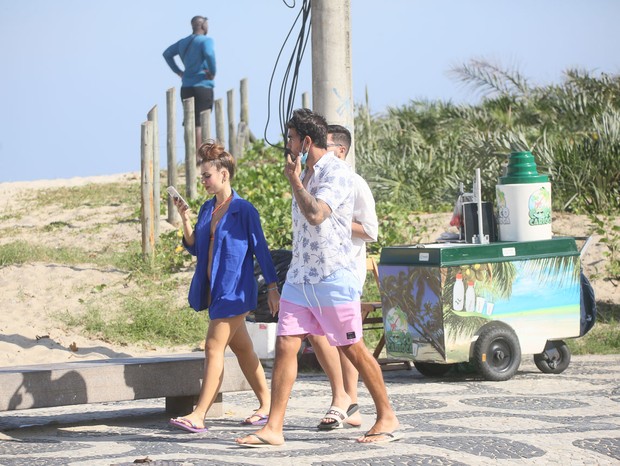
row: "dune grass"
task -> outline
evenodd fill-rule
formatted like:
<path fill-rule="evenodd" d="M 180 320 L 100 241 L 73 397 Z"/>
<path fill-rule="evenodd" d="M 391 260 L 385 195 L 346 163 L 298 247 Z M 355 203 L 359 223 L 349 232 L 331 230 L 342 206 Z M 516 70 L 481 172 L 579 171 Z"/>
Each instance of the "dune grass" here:
<path fill-rule="evenodd" d="M 90 303 L 84 312 L 78 315 L 73 315 L 66 312 L 60 315 L 60 320 L 69 327 L 82 328 L 86 333 L 104 341 L 119 345 L 131 344 L 148 346 L 169 347 L 177 345 L 198 345 L 205 338 L 208 321 L 208 314 L 204 312 L 196 312 L 187 307 L 179 307 L 169 292 L 154 295 L 155 287 L 150 288 L 142 299 L 131 295 L 120 301 L 120 308 L 112 314 L 106 306 L 100 303 Z"/>
<path fill-rule="evenodd" d="M 379 240 L 368 247 L 376 255 L 384 245 L 415 244 L 424 233 L 424 226 L 416 215 L 420 212 L 450 211 L 454 202 L 458 184 L 477 167 L 483 166 L 483 198 L 491 199 L 501 164 L 511 150 L 533 150 L 540 169 L 553 177 L 554 208 L 568 212 L 589 214 L 604 242 L 607 264 L 598 279 L 617 280 L 620 276 L 620 230 L 612 225 L 619 209 L 618 182 L 620 143 L 618 123 L 620 76 L 591 76 L 569 70 L 566 82 L 559 86 L 525 89 L 518 96 L 500 90 L 477 105 L 457 106 L 451 103 L 414 101 L 402 107 L 389 109 L 386 114 L 372 115 L 368 107 L 359 109 L 355 118 L 356 170 L 368 180 L 375 196 L 380 225 Z M 188 282 L 179 283 L 177 274 L 191 269 L 191 258 L 179 247 L 180 239 L 175 232 L 162 235 L 152 264 L 143 260 L 139 238 L 129 243 L 114 246 L 115 251 L 92 252 L 78 248 L 46 247 L 10 239 L 20 232 L 0 228 L 0 266 L 33 262 L 51 262 L 71 265 L 89 263 L 121 269 L 149 300 L 142 302 L 134 296 L 119 296 L 118 313 L 113 316 L 100 306 L 89 305 L 82 316 L 68 319 L 68 323 L 116 343 L 140 341 L 170 345 L 191 341 L 198 337 L 185 331 L 187 322 L 178 318 L 196 319 L 181 309 L 173 298 L 187 293 Z M 269 244 L 275 249 L 291 247 L 290 193 L 281 171 L 281 150 L 270 148 L 258 141 L 244 155 L 234 187 L 258 208 Z M 36 208 L 58 206 L 64 209 L 80 209 L 80 216 L 88 216 L 88 208 L 122 207 L 128 221 L 140 221 L 140 187 L 137 181 L 38 190 L 27 199 Z M 601 308 L 597 324 L 586 337 L 566 341 L 574 353 L 619 353 L 620 305 L 599 303 Z M 45 227 L 47 232 L 62 232 L 69 226 L 63 222 L 53 222 Z M 378 291 L 366 289 L 364 299 L 370 301 L 381 300 Z M 365 339 L 372 348 L 381 333 L 368 333 Z M 194 211 L 205 199 L 200 198 L 190 201 Z M 583 95 L 584 105 L 575 106 L 577 95 Z"/>
<path fill-rule="evenodd" d="M 140 296 L 117 294 L 110 299 L 117 309 L 110 311 L 108 302 L 100 300 L 85 303 L 84 311 L 78 315 L 59 315 L 60 322 L 92 336 L 114 344 L 139 344 L 171 347 L 177 345 L 194 345 L 204 339 L 208 318 L 207 313 L 196 313 L 186 306 L 179 306 L 179 296 L 186 296 L 188 284 L 187 274 L 181 281 L 177 273 L 191 269 L 191 257 L 180 248 L 180 238 L 176 230 L 162 235 L 156 251 L 155 260 L 151 263 L 144 260 L 139 240 L 116 245 L 115 251 L 106 250 L 99 253 L 75 247 L 54 247 L 32 244 L 18 239 L 0 246 L 0 267 L 39 262 L 72 265 L 88 263 L 105 268 L 114 268 L 127 273 L 127 280 L 132 282 L 140 291 Z M 37 206 L 60 205 L 67 209 L 80 207 L 127 206 L 130 220 L 134 220 L 140 214 L 136 206 L 137 187 L 114 183 L 73 188 L 56 188 L 37 193 L 32 199 Z M 599 303 L 599 316 L 596 324 L 589 334 L 581 338 L 566 340 L 573 354 L 611 354 L 620 352 L 620 305 Z M 368 274 L 363 299 L 367 301 L 380 301 L 381 297 L 373 276 Z M 365 341 L 369 348 L 374 348 L 381 336 L 381 330 L 371 330 L 365 333 Z M 61 232 L 67 226 L 62 222 L 52 222 L 44 228 L 52 232 Z M 79 203 L 75 199 L 83 199 L 85 204 Z"/>

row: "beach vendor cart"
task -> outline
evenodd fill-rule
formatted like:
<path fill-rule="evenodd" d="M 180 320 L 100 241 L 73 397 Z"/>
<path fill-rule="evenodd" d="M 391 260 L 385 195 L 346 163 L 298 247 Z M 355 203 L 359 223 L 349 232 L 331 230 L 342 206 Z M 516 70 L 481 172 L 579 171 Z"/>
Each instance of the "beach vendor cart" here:
<path fill-rule="evenodd" d="M 586 238 L 552 237 L 550 227 L 541 236 L 549 239 L 530 239 L 538 234 L 527 233 L 528 240 L 502 240 L 500 231 L 500 241 L 474 244 L 463 241 L 384 247 L 380 253 L 379 274 L 387 357 L 411 359 L 418 371 L 427 376 L 441 376 L 457 363 L 470 362 L 486 380 L 499 381 L 507 380 L 514 376 L 520 364 L 522 354 L 532 354 L 537 367 L 544 373 L 560 373 L 569 366 L 570 352 L 563 339 L 583 336 L 594 324 L 594 297 L 588 282 L 581 271 L 580 253 L 584 250 L 587 241 L 579 248 L 576 242 Z M 534 216 L 540 219 L 546 201 L 529 197 Z M 516 211 L 513 207 L 503 214 L 505 218 Z M 480 221 L 482 233 L 487 232 Z"/>
<path fill-rule="evenodd" d="M 544 373 L 560 373 L 569 366 L 570 352 L 563 339 L 581 337 L 593 323 L 582 309 L 582 279 L 579 250 L 575 238 L 566 237 L 532 242 L 501 242 L 484 245 L 442 243 L 412 246 L 384 247 L 381 253 L 379 265 L 386 348 L 389 357 L 411 359 L 422 374 L 434 377 L 446 373 L 455 363 L 472 362 L 485 379 L 497 381 L 510 379 L 517 371 L 523 354 L 533 354 L 537 367 Z"/>

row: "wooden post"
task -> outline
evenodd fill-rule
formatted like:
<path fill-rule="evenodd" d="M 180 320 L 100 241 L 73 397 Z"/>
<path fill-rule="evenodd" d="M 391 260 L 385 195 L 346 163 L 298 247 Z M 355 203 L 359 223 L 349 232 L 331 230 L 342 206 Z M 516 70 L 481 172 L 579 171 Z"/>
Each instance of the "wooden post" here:
<path fill-rule="evenodd" d="M 147 114 L 147 119 L 152 125 L 152 130 L 153 170 L 153 193 L 154 207 L 153 211 L 154 233 L 155 242 L 158 242 L 160 231 L 160 220 L 161 198 L 161 184 L 160 161 L 159 145 L 158 136 L 159 131 L 158 126 L 158 112 L 156 104 Z"/>
<path fill-rule="evenodd" d="M 240 123 L 243 122 L 247 131 L 247 135 L 243 139 L 244 143 L 244 147 L 239 148 L 241 153 L 245 147 L 251 142 L 254 142 L 256 139 L 249 129 L 249 100 L 248 83 L 247 78 L 243 78 L 240 83 Z"/>
<path fill-rule="evenodd" d="M 188 199 L 193 200 L 197 198 L 196 175 L 196 141 L 195 122 L 194 99 L 195 98 L 191 97 L 183 100 L 184 116 L 184 129 L 185 151 L 186 194 Z"/>
<path fill-rule="evenodd" d="M 216 132 L 216 138 L 219 143 L 226 147 L 226 142 L 224 121 L 223 104 L 222 98 L 215 101 L 215 110 Z"/>
<path fill-rule="evenodd" d="M 245 123 L 249 127 L 249 110 L 248 93 L 248 89 L 247 78 L 243 78 L 240 82 L 240 121 Z"/>
<path fill-rule="evenodd" d="M 236 145 L 238 153 L 236 156 L 237 159 L 241 159 L 244 155 L 245 149 L 249 144 L 250 135 L 249 129 L 247 125 L 244 121 L 240 121 L 238 126 L 237 135 L 237 140 Z"/>
<path fill-rule="evenodd" d="M 200 117 L 201 128 L 202 138 L 201 142 L 203 143 L 211 138 L 211 109 L 208 109 L 201 112 Z"/>
<path fill-rule="evenodd" d="M 168 186 L 175 186 L 178 191 L 177 180 L 176 139 L 175 89 L 171 88 L 166 91 L 167 115 L 167 182 Z M 181 223 L 179 214 L 170 196 L 167 196 L 167 210 L 168 214 L 167 221 L 171 224 L 178 227 Z"/>
<path fill-rule="evenodd" d="M 141 124 L 141 214 L 142 236 L 142 251 L 144 259 L 149 261 L 152 264 L 154 260 L 154 245 L 153 204 L 153 191 L 152 187 L 153 175 L 153 150 L 152 143 L 153 139 L 152 132 L 152 123 L 148 121 Z"/>
<path fill-rule="evenodd" d="M 236 127 L 234 111 L 234 90 L 227 90 L 227 109 L 228 127 L 229 147 L 229 151 L 233 156 L 237 157 L 238 155 L 236 145 L 237 140 L 236 135 Z"/>
<path fill-rule="evenodd" d="M 303 94 L 302 92 L 302 108 L 306 108 L 310 109 L 310 100 L 308 92 L 304 92 Z"/>
<path fill-rule="evenodd" d="M 368 90 L 368 86 L 366 84 L 365 91 L 365 109 L 366 113 L 365 117 L 366 129 L 368 137 L 368 141 L 374 144 L 371 125 L 370 113 L 369 100 Z"/>

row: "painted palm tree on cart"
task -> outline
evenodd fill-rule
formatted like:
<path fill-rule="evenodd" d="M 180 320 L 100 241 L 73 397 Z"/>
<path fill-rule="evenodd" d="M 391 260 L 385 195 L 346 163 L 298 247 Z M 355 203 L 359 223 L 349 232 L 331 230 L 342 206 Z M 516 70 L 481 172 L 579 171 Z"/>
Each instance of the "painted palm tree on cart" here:
<path fill-rule="evenodd" d="M 412 357 L 416 360 L 447 363 L 468 361 L 471 342 L 479 330 L 490 321 L 501 320 L 517 327 L 531 327 L 531 333 L 544 326 L 559 326 L 563 328 L 562 332 L 573 332 L 572 328 L 579 319 L 574 314 L 579 312 L 579 258 L 574 256 L 528 259 L 527 260 L 472 264 L 447 267 L 424 267 L 390 266 L 385 269 L 381 282 L 386 330 L 386 347 L 391 355 L 399 357 Z"/>

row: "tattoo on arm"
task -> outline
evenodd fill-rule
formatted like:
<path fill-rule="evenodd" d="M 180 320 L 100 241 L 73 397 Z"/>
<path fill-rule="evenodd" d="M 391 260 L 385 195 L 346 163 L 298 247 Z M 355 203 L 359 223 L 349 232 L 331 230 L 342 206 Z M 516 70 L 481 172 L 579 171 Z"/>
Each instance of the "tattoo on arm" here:
<path fill-rule="evenodd" d="M 317 225 L 323 222 L 328 217 L 331 212 L 328 206 L 322 201 L 320 201 L 315 198 L 304 188 L 299 188 L 294 191 L 294 195 L 301 212 L 311 225 Z"/>

